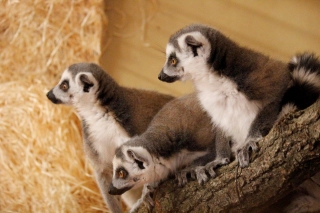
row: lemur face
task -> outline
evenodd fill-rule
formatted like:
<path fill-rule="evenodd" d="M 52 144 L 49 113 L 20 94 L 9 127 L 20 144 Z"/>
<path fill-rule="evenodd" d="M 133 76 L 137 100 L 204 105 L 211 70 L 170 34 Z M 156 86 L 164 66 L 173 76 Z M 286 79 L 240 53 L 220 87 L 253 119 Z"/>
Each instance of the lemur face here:
<path fill-rule="evenodd" d="M 204 69 L 208 69 L 207 61 L 210 54 L 211 48 L 208 40 L 199 32 L 189 32 L 178 36 L 173 40 L 168 43 L 166 49 L 166 61 L 164 66 L 158 77 L 162 81 L 170 83 L 179 80 L 181 81 L 194 80 L 200 72 Z"/>
<path fill-rule="evenodd" d="M 62 75 L 59 83 L 52 89 L 46 94 L 49 100 L 56 104 L 74 105 L 91 101 L 95 98 L 94 95 L 97 89 L 97 82 L 92 73 L 86 71 L 74 73 L 67 68 Z"/>
<path fill-rule="evenodd" d="M 113 160 L 113 175 L 112 182 L 109 188 L 109 193 L 113 195 L 120 195 L 132 188 L 135 188 L 141 186 L 146 183 L 150 180 L 150 169 L 153 168 L 152 164 L 151 156 L 144 148 L 140 147 L 132 147 L 122 146 L 117 149 L 116 153 Z"/>

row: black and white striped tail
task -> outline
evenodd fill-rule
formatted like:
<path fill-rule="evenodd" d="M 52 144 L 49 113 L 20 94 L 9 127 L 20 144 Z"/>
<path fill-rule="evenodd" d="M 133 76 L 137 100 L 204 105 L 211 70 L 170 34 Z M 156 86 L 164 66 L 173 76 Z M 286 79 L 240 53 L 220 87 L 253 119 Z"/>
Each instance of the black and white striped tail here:
<path fill-rule="evenodd" d="M 283 98 L 282 103 L 282 109 L 280 115 L 280 117 L 289 112 L 293 110 L 302 110 L 308 107 L 317 101 L 320 96 L 320 62 L 319 58 L 312 53 L 305 53 L 301 54 L 298 54 L 292 58 L 291 62 L 288 65 L 289 69 L 290 69 L 293 82 L 292 86 L 288 89 Z"/>

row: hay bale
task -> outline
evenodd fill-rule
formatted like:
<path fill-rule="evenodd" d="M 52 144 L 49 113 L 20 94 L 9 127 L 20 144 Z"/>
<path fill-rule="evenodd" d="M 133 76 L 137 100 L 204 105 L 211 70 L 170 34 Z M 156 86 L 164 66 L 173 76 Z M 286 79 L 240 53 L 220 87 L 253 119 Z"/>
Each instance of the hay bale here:
<path fill-rule="evenodd" d="M 84 157 L 81 140 L 81 134 L 79 121 L 76 115 L 67 107 L 53 107 L 51 103 L 43 97 L 47 90 L 45 86 L 39 83 L 30 85 L 22 81 L 2 83 L 0 90 L 0 111 L 1 121 L 0 130 L 1 146 L 0 150 L 1 174 L 1 193 L 0 197 L 1 207 L 1 211 L 6 212 L 12 211 L 21 212 L 93 212 L 93 209 L 103 208 L 102 201 L 92 176 L 92 171 Z"/>
<path fill-rule="evenodd" d="M 8 71 L 0 73 L 0 82 L 5 82 L 25 78 L 30 79 L 35 77 L 45 79 L 50 78 L 56 80 L 56 76 L 71 63 L 82 61 L 91 61 L 98 62 L 101 50 L 100 45 L 103 29 L 107 22 L 106 16 L 103 10 L 103 0 L 92 0 L 88 1 L 82 0 L 65 1 L 57 0 L 52 0 L 48 1 L 42 0 L 35 1 L 31 0 L 18 1 L 8 0 L 0 1 L 0 60 L 0 69 Z"/>
<path fill-rule="evenodd" d="M 109 212 L 104 208 L 104 204 L 92 174 L 92 170 L 83 153 L 80 122 L 73 110 L 68 107 L 54 105 L 46 98 L 45 93 L 57 82 L 62 71 L 72 63 L 83 61 L 98 62 L 101 52 L 100 42 L 107 24 L 106 16 L 103 10 L 103 0 L 77 1 L 31 0 L 15 1 L 5 0 L 0 2 L 0 117 L 0 212 Z"/>

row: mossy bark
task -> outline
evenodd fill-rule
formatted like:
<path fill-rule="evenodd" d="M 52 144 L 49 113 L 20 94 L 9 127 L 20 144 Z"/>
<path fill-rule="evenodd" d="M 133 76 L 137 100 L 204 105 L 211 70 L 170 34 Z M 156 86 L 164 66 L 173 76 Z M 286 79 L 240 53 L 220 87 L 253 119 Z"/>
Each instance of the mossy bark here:
<path fill-rule="evenodd" d="M 176 181 L 171 179 L 163 183 L 155 190 L 154 195 L 155 206 L 151 212 L 179 213 L 180 212 L 199 212 L 204 213 L 219 212 L 238 213 L 242 212 L 247 213 L 262 212 L 268 207 L 294 190 L 297 186 L 320 170 L 320 103 L 319 101 L 308 109 L 290 114 L 280 121 L 263 140 L 259 142 L 260 151 L 251 155 L 252 162 L 248 168 L 243 169 L 239 168 L 235 162 L 223 167 L 217 169 L 217 177 L 209 180 L 205 185 L 199 185 L 196 181 L 192 181 L 184 187 L 178 187 Z M 146 207 L 143 204 L 138 211 L 140 213 L 148 212 Z"/>

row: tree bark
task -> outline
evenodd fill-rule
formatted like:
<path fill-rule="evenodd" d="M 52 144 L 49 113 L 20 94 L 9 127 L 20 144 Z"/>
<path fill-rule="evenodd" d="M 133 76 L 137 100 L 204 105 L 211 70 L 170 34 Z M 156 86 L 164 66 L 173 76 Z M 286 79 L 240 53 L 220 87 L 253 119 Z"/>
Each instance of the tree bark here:
<path fill-rule="evenodd" d="M 179 212 L 199 212 L 204 213 L 215 212 L 225 212 L 248 213 L 261 212 L 275 202 L 287 195 L 304 181 L 309 178 L 320 170 L 320 101 L 305 110 L 289 114 L 279 121 L 265 138 L 259 142 L 260 151 L 251 155 L 251 163 L 248 168 L 240 169 L 235 161 L 216 170 L 218 176 L 210 180 L 202 186 L 195 181 L 191 181 L 185 187 L 178 187 L 176 180 L 170 179 L 159 186 L 155 191 L 153 197 L 155 204 L 152 212 L 178 213 Z M 137 212 L 142 213 L 148 212 L 146 206 L 142 205 Z"/>

